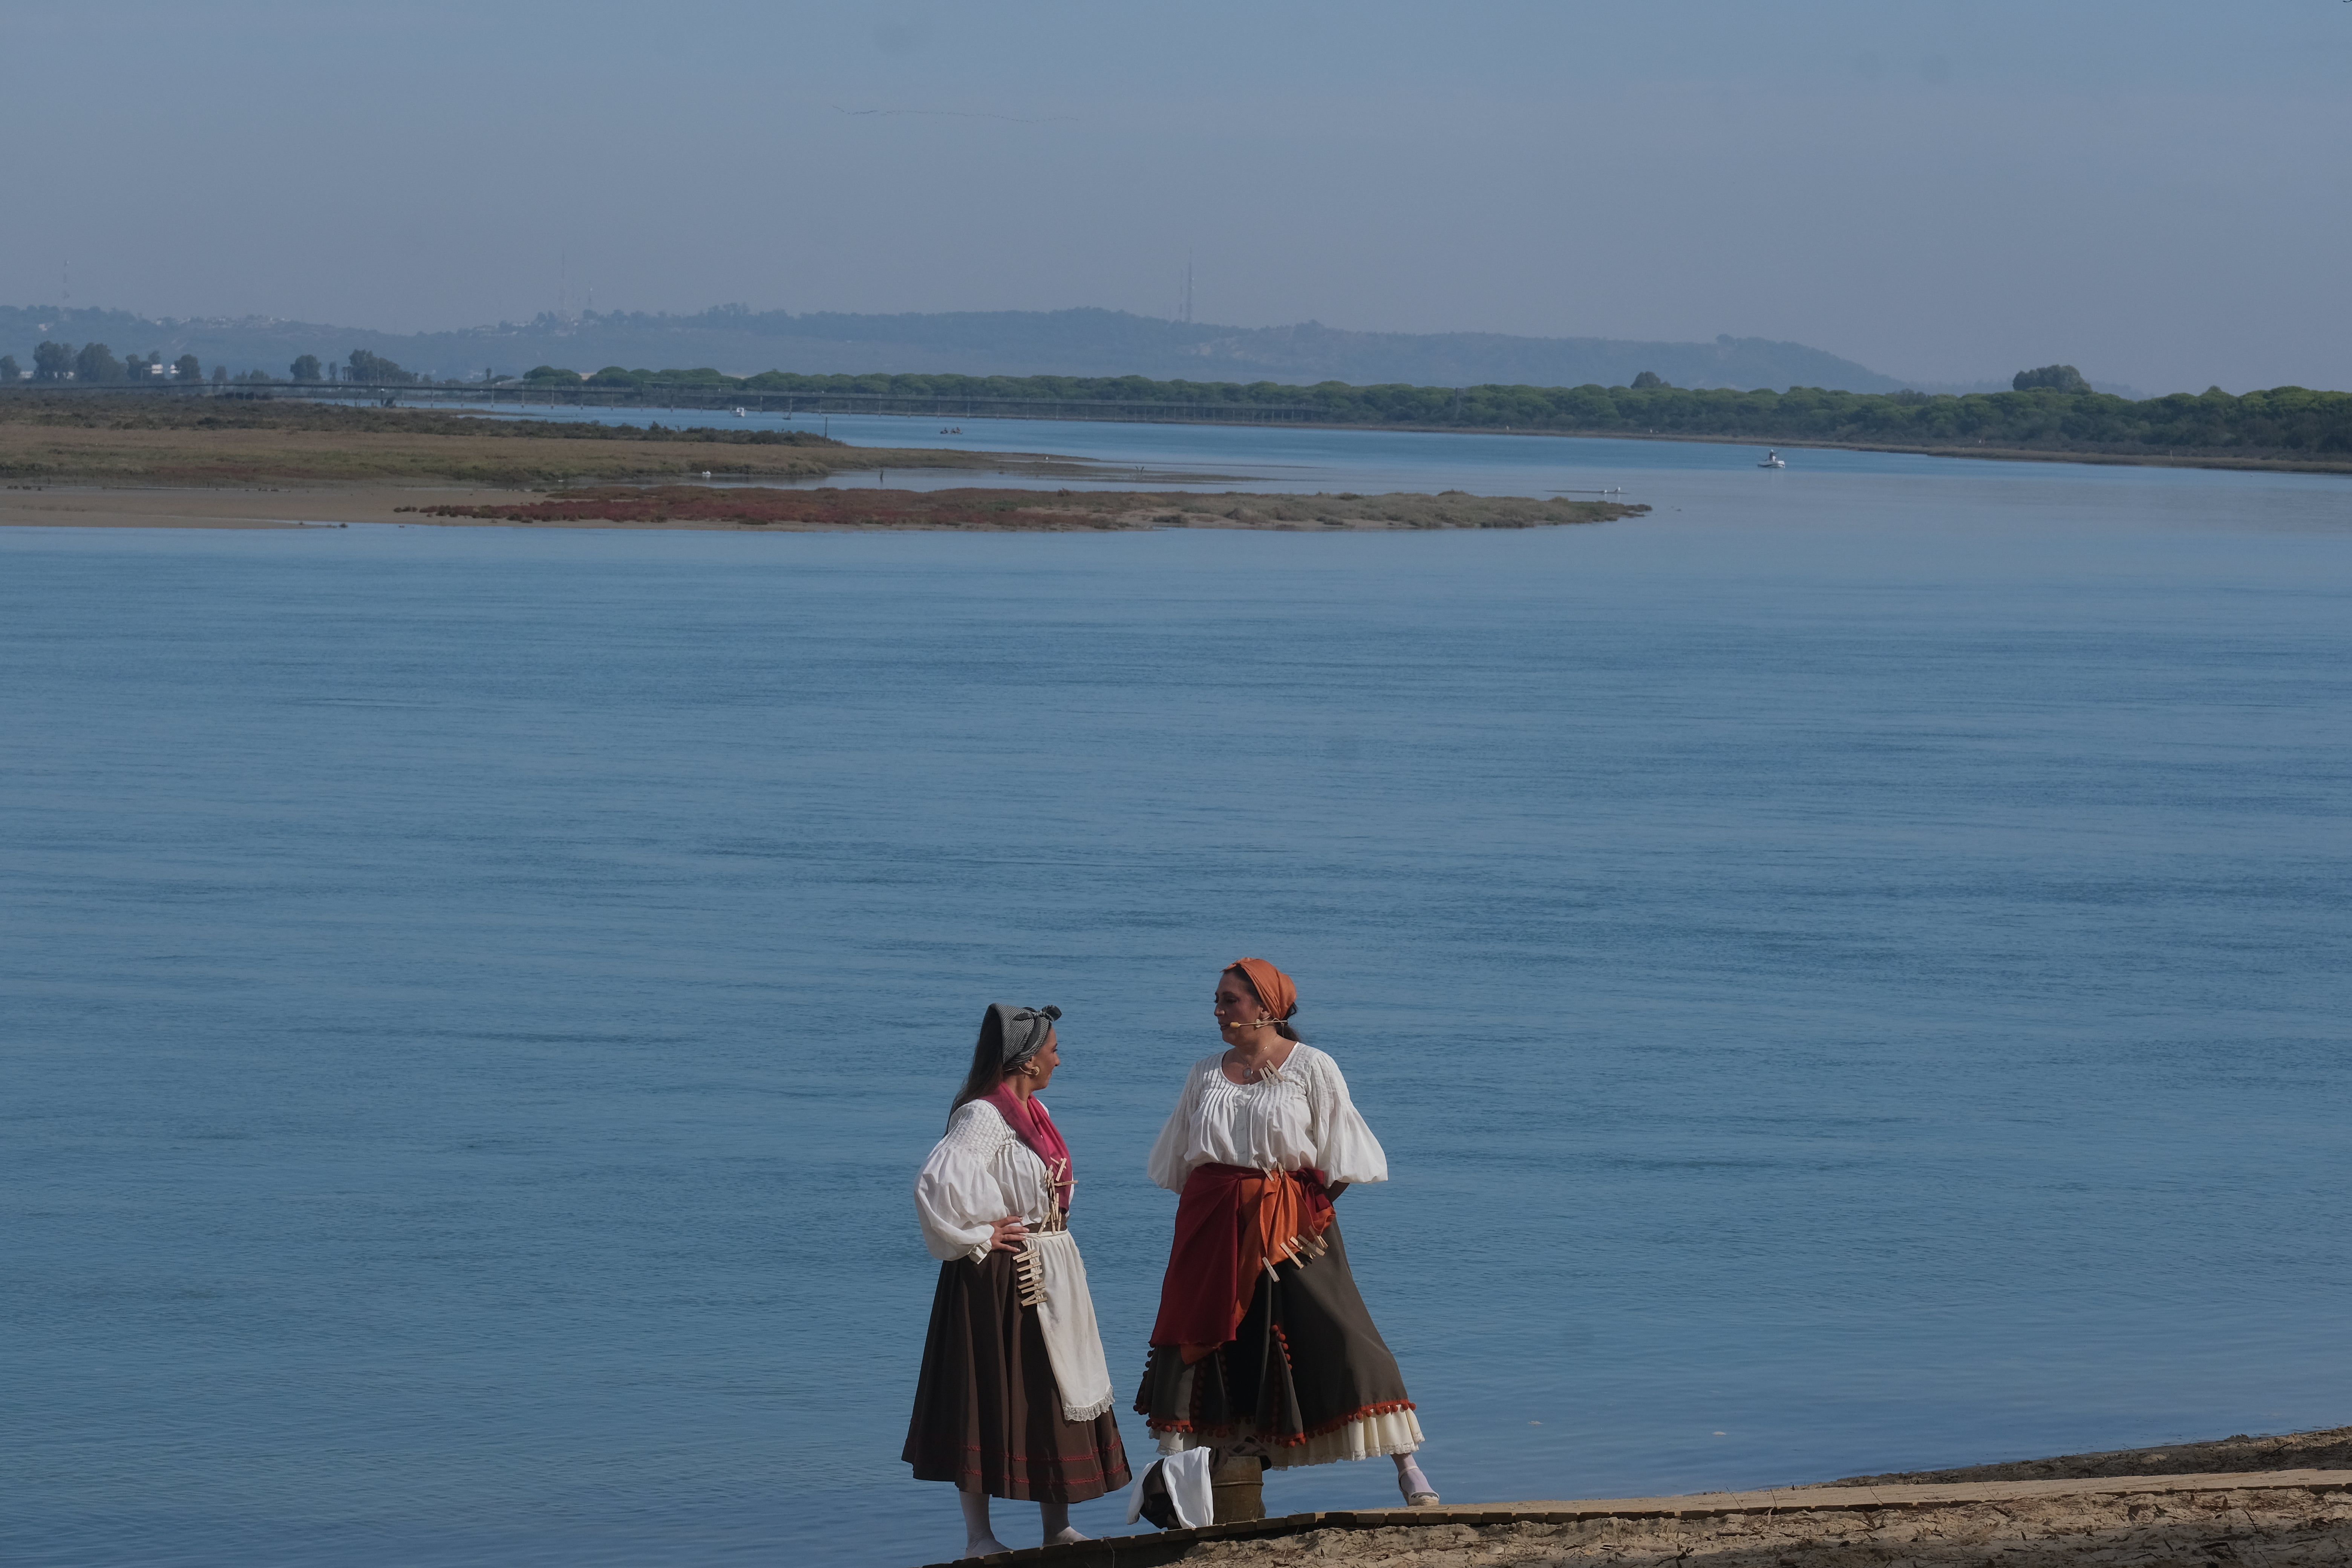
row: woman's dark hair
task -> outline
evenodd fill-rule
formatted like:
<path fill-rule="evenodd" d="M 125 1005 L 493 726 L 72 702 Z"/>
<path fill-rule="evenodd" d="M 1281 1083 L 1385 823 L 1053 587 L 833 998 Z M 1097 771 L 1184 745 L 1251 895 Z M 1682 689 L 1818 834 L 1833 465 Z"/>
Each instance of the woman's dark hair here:
<path fill-rule="evenodd" d="M 950 1108 L 950 1117 L 965 1104 L 992 1093 L 1003 1081 L 1004 1033 L 1000 1015 L 992 1007 L 984 1013 L 969 1072 Z"/>
<path fill-rule="evenodd" d="M 1223 973 L 1239 978 L 1253 996 L 1256 998 L 1262 1009 L 1270 1009 L 1264 996 L 1246 970 L 1237 964 L 1228 967 Z M 1277 1021 L 1275 1026 L 1280 1037 L 1296 1043 L 1304 1043 L 1303 1038 L 1287 1021 Z"/>

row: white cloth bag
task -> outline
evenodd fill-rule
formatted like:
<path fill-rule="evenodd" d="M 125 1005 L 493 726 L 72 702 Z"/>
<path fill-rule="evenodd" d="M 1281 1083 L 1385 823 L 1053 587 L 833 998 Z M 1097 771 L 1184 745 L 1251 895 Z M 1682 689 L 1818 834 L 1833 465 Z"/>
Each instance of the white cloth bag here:
<path fill-rule="evenodd" d="M 1144 1482 L 1154 1468 L 1160 1474 L 1181 1528 L 1200 1528 L 1213 1522 L 1213 1449 L 1198 1447 L 1165 1457 L 1139 1474 L 1131 1487 L 1126 1522 L 1133 1524 L 1141 1517 Z"/>

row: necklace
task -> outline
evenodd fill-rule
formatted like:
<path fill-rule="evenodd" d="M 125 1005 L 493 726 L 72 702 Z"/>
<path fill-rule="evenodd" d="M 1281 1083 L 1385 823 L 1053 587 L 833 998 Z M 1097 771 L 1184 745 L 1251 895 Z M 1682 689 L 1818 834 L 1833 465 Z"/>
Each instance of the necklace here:
<path fill-rule="evenodd" d="M 1233 1065 L 1241 1070 L 1243 1084 L 1256 1084 L 1267 1080 L 1281 1081 L 1280 1068 L 1270 1060 L 1262 1059 L 1255 1064 L 1235 1051 Z"/>

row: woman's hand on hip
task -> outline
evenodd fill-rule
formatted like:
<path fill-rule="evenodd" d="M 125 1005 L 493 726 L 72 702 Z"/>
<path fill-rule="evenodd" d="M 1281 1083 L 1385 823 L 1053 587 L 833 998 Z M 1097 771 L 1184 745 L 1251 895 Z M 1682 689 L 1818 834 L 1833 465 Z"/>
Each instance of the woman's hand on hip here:
<path fill-rule="evenodd" d="M 1010 1215 L 992 1223 L 992 1250 L 1020 1251 L 1025 1245 L 1027 1234 L 1021 1217 Z"/>

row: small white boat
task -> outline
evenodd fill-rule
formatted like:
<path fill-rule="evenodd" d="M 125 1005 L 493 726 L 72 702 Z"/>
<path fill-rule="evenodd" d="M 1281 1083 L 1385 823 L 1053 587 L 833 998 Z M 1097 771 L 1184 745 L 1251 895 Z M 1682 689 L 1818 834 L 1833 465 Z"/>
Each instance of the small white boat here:
<path fill-rule="evenodd" d="M 1760 468 L 1770 468 L 1775 469 L 1783 468 L 1787 466 L 1784 459 L 1780 458 L 1776 450 L 1768 449 L 1767 457 L 1756 465 Z"/>
<path fill-rule="evenodd" d="M 738 405 L 733 411 L 735 416 L 739 418 L 748 417 L 748 411 L 745 407 Z"/>

